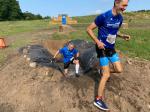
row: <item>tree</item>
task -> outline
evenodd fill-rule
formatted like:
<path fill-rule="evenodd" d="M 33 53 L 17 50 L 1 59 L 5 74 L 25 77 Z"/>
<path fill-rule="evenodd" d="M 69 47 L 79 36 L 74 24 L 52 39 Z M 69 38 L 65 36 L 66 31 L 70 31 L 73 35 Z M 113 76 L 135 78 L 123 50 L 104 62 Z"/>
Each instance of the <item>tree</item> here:
<path fill-rule="evenodd" d="M 0 21 L 9 20 L 23 20 L 21 19 L 28 20 L 43 19 L 41 15 L 40 14 L 36 15 L 29 12 L 22 13 L 21 8 L 20 10 L 19 2 L 15 0 L 0 0 Z"/>
<path fill-rule="evenodd" d="M 37 14 L 39 15 L 35 15 L 27 11 L 28 12 L 24 12 L 23 15 L 24 19 L 27 20 L 32 20 L 43 19 L 41 15 Z"/>
<path fill-rule="evenodd" d="M 18 20 L 22 19 L 22 12 L 19 5 L 19 2 L 15 0 L 0 0 L 0 20 Z"/>
<path fill-rule="evenodd" d="M 23 18 L 22 15 L 23 15 L 19 5 L 19 2 L 15 0 L 10 0 L 11 2 L 10 1 L 10 6 L 11 6 L 9 10 L 9 15 L 10 13 L 8 20 L 19 20 Z"/>
<path fill-rule="evenodd" d="M 51 17 L 50 16 L 46 16 L 46 17 L 43 18 L 46 19 L 50 19 L 51 21 Z"/>

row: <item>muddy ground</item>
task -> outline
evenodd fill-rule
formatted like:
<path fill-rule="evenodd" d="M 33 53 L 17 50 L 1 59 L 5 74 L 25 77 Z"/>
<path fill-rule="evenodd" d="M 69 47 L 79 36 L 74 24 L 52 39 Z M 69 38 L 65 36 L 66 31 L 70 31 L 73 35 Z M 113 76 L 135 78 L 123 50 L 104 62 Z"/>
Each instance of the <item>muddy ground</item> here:
<path fill-rule="evenodd" d="M 93 104 L 94 97 L 97 93 L 97 89 L 100 78 L 99 74 L 95 71 L 91 71 L 87 74 L 83 74 L 79 78 L 73 77 L 68 78 L 64 78 L 61 73 L 57 70 L 49 67 L 39 66 L 35 68 L 29 67 L 29 63 L 23 55 L 19 54 L 16 49 L 16 52 L 9 56 L 5 63 L 0 67 L 0 112 L 103 112 L 96 108 Z M 111 74 L 111 77 L 107 84 L 105 92 L 105 100 L 110 108 L 110 112 L 149 112 L 150 110 L 150 61 L 141 61 L 137 59 L 131 59 L 126 57 L 124 60 L 122 60 L 124 68 L 124 72 L 120 74 Z M 33 42 L 29 44 L 43 44 L 44 47 L 53 53 L 68 40 L 61 41 L 51 40 L 42 40 L 41 37 L 44 36 L 51 37 L 51 32 L 42 30 L 44 31 L 39 32 L 29 33 L 20 34 L 19 36 L 27 37 L 28 35 L 32 35 Z M 13 39 L 8 42 L 13 42 Z"/>

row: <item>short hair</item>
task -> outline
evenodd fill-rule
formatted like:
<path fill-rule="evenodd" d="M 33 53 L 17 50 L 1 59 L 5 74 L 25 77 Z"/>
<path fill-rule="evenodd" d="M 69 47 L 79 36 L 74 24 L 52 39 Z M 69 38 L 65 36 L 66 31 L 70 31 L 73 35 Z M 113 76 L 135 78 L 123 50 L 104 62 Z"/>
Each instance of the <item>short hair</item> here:
<path fill-rule="evenodd" d="M 67 44 L 74 45 L 74 43 L 72 42 L 70 42 Z"/>
<path fill-rule="evenodd" d="M 70 41 L 68 44 L 69 45 L 71 45 L 75 47 L 75 44 L 74 43 Z"/>
<path fill-rule="evenodd" d="M 121 3 L 120 2 L 123 0 L 114 0 L 114 5 L 115 7 L 115 2 Z M 130 0 L 128 0 L 128 1 L 129 1 Z"/>
<path fill-rule="evenodd" d="M 119 3 L 123 0 L 114 0 L 114 5 L 115 7 L 115 3 L 118 2 Z"/>

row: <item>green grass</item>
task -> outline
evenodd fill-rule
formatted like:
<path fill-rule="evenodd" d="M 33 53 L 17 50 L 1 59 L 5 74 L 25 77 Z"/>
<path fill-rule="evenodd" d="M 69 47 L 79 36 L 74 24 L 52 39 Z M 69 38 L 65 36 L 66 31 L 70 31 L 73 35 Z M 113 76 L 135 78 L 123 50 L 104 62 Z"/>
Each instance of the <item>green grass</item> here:
<path fill-rule="evenodd" d="M 36 30 L 44 29 L 48 28 L 48 26 L 49 20 L 34 20 L 32 21 L 12 21 L 0 22 L 0 36 L 5 36 L 17 34 L 17 33 L 28 32 Z"/>
<path fill-rule="evenodd" d="M 82 39 L 89 40 L 90 38 L 89 37 L 85 31 L 86 30 L 76 30 L 78 31 L 70 32 L 69 34 L 55 33 L 52 35 L 52 39 L 58 39 L 56 40 L 60 39 L 58 40 L 67 39 Z"/>
<path fill-rule="evenodd" d="M 73 17 L 74 20 L 75 18 L 78 22 L 79 23 L 91 23 L 94 19 L 96 16 L 97 15 L 91 15 L 89 16 L 85 16 Z"/>
<path fill-rule="evenodd" d="M 123 54 L 125 54 L 132 57 L 136 57 L 143 58 L 149 60 L 150 60 L 150 41 L 149 37 L 150 33 L 150 29 L 137 29 L 129 28 L 131 29 L 123 30 L 122 31 L 122 32 L 127 34 L 131 35 L 131 40 L 129 41 L 125 41 L 121 39 L 118 39 L 117 42 L 116 47 L 122 51 L 125 53 Z"/>
<path fill-rule="evenodd" d="M 7 57 L 7 55 L 4 50 L 2 53 L 1 51 L 0 58 L 0 64 L 1 62 L 2 64 Z"/>

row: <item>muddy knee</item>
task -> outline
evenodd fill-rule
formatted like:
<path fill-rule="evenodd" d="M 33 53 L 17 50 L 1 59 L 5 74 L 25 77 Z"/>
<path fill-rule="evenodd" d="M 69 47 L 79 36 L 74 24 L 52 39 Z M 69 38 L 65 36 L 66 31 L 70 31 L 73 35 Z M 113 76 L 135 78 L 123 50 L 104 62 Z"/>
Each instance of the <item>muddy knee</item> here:
<path fill-rule="evenodd" d="M 118 73 L 122 73 L 123 71 L 123 69 L 121 68 L 119 69 L 117 69 L 116 72 Z"/>
<path fill-rule="evenodd" d="M 79 64 L 79 60 L 74 60 L 73 63 L 78 64 Z"/>
<path fill-rule="evenodd" d="M 109 79 L 110 75 L 109 71 L 103 71 L 102 74 L 103 76 L 102 77 L 107 80 Z"/>

